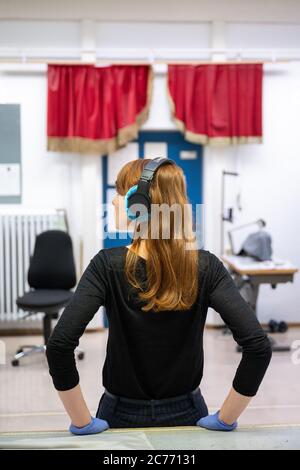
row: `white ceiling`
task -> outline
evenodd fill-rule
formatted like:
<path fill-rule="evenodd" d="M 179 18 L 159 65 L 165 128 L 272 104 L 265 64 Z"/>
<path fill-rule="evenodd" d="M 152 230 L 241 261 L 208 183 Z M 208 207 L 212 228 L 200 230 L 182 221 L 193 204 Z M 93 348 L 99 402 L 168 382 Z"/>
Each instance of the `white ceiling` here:
<path fill-rule="evenodd" d="M 288 22 L 295 23 L 300 22 L 300 0 L 165 0 L 33 0 L 0 0 L 0 19 L 34 19 L 65 20 L 94 19 L 100 21 L 192 21 L 202 22 L 216 20 L 224 21 L 255 22 Z"/>

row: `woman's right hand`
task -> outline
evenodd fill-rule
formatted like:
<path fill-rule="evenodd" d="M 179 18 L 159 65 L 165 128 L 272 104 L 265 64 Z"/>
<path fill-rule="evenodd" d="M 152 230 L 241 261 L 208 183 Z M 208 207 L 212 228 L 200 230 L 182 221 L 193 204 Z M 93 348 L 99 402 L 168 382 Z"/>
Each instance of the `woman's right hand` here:
<path fill-rule="evenodd" d="M 101 433 L 109 428 L 109 425 L 107 421 L 98 418 L 92 417 L 90 423 L 83 427 L 77 427 L 72 424 L 70 425 L 69 430 L 72 434 L 79 435 L 85 435 Z"/>

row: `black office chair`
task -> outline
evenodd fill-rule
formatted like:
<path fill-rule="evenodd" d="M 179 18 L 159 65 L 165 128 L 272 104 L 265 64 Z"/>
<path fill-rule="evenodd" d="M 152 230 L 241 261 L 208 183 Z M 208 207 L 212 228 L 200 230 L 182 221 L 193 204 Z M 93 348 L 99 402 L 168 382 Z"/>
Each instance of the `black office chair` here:
<path fill-rule="evenodd" d="M 43 322 L 43 328 L 44 344 L 39 346 L 29 345 L 24 345 L 20 347 L 11 362 L 13 366 L 18 366 L 20 358 L 40 352 L 45 352 L 47 343 L 51 333 L 51 321 L 58 318 L 60 310 L 69 302 L 73 295 L 73 293 L 70 289 L 76 285 L 76 275 L 71 236 L 62 230 L 49 230 L 37 235 L 35 245 L 34 252 L 30 259 L 30 264 L 28 272 L 28 283 L 30 287 L 30 291 L 17 298 L 16 302 L 19 308 L 29 313 L 24 318 L 37 313 L 44 313 Z M 78 348 L 76 350 L 78 359 L 84 359 L 84 352 Z"/>

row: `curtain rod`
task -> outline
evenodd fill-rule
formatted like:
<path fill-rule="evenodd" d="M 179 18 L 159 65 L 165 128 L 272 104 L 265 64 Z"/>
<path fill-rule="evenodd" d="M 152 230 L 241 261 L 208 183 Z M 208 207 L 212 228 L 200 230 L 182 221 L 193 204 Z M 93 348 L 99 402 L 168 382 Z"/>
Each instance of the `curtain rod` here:
<path fill-rule="evenodd" d="M 98 65 L 123 64 L 133 65 L 140 64 L 210 64 L 219 63 L 228 64 L 251 63 L 270 63 L 300 61 L 300 49 L 294 49 L 283 48 L 279 49 L 255 48 L 176 48 L 138 48 L 96 48 L 92 49 L 80 48 L 30 48 L 0 47 L 0 63 L 58 64 L 83 65 Z"/>

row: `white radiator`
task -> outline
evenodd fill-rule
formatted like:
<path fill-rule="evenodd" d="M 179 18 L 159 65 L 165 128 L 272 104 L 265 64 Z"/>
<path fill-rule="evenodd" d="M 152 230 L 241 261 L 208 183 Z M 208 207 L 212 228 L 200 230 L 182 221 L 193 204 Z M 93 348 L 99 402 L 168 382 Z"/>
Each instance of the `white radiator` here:
<path fill-rule="evenodd" d="M 48 213 L 12 214 L 0 214 L 0 321 L 8 321 L 17 320 L 24 316 L 25 312 L 17 308 L 16 303 L 16 298 L 24 294 L 24 292 L 29 290 L 27 279 L 30 257 L 33 253 L 36 236 L 40 233 L 47 230 L 54 229 L 67 230 L 67 221 L 65 213 L 62 209 Z M 30 316 L 29 319 L 34 318 Z"/>

